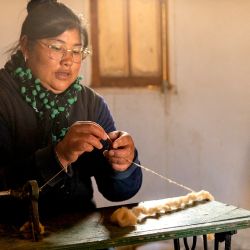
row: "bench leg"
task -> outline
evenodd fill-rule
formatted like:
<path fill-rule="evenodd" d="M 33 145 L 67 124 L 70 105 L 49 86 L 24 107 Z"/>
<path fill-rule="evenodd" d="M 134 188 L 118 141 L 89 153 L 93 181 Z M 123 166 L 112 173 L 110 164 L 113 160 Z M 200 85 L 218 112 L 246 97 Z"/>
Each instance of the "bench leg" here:
<path fill-rule="evenodd" d="M 214 250 L 219 250 L 219 242 L 221 242 L 225 241 L 225 250 L 231 250 L 231 239 L 232 235 L 237 233 L 237 231 L 230 231 L 228 232 L 216 233 L 215 236 L 214 246 Z"/>
<path fill-rule="evenodd" d="M 191 248 L 189 248 L 189 246 L 188 241 L 186 237 L 183 238 L 184 244 L 186 250 L 190 250 L 188 249 L 194 250 L 196 249 L 197 237 L 198 236 L 193 236 L 193 240 Z M 180 250 L 180 243 L 179 239 L 174 239 L 174 249 L 176 250 Z M 203 242 L 204 250 L 208 250 L 207 241 L 207 236 L 205 235 L 203 235 Z"/>
<path fill-rule="evenodd" d="M 179 239 L 174 239 L 174 249 L 176 250 L 180 250 L 180 243 Z"/>
<path fill-rule="evenodd" d="M 195 250 L 197 241 L 197 236 L 193 236 L 193 242 L 191 248 L 191 250 Z M 186 250 L 189 250 L 190 249 L 188 243 L 187 238 L 183 238 L 184 243 L 185 247 Z"/>
<path fill-rule="evenodd" d="M 203 235 L 203 242 L 204 250 L 208 250 L 207 236 L 208 235 Z"/>

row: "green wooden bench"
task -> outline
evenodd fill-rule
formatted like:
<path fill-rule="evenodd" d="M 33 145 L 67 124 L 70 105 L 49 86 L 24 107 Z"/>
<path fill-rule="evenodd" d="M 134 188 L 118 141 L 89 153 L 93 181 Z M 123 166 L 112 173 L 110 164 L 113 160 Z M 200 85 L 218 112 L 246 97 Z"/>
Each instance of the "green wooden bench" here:
<path fill-rule="evenodd" d="M 166 240 L 173 240 L 175 249 L 180 249 L 180 240 L 184 239 L 185 243 L 186 249 L 195 249 L 196 236 L 201 235 L 204 239 L 204 249 L 207 249 L 207 243 L 206 234 L 215 234 L 214 245 L 214 249 L 218 249 L 220 242 L 225 243 L 225 249 L 231 249 L 231 238 L 238 230 L 250 227 L 250 211 L 215 201 L 205 202 L 175 212 L 169 213 L 152 218 L 148 218 L 135 226 L 136 227 L 121 228 L 110 223 L 110 216 L 117 207 L 113 207 L 101 208 L 91 213 L 79 214 L 81 213 L 61 215 L 48 221 L 41 221 L 46 227 L 47 235 L 37 243 L 30 240 L 21 239 L 19 234 L 13 228 L 6 230 L 0 227 L 0 249 L 23 249 L 27 250 L 34 249 L 68 249 L 102 249 L 104 248 L 145 243 Z M 186 239 L 193 236 L 193 246 L 189 247 Z"/>

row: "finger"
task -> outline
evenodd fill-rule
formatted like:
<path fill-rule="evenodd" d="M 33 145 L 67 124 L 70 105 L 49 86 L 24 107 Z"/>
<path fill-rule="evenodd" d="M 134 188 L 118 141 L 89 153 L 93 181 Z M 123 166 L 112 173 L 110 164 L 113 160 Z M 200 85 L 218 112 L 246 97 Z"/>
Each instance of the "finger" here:
<path fill-rule="evenodd" d="M 121 135 L 121 131 L 114 131 L 109 133 L 108 134 L 109 138 L 113 141 L 120 137 Z"/>
<path fill-rule="evenodd" d="M 129 166 L 129 164 L 120 165 L 118 164 L 113 164 L 112 167 L 114 170 L 122 172 L 123 171 L 127 170 Z"/>
<path fill-rule="evenodd" d="M 105 140 L 109 137 L 108 136 L 104 129 L 98 124 L 93 122 L 87 122 L 82 121 L 78 122 L 73 125 L 79 134 L 84 133 L 89 133 L 98 138 Z"/>
<path fill-rule="evenodd" d="M 85 152 L 89 152 L 93 151 L 94 147 L 94 146 L 90 144 L 85 142 L 82 147 L 82 150 L 80 150 L 84 153 Z"/>
<path fill-rule="evenodd" d="M 103 148 L 103 146 L 99 139 L 99 138 L 96 137 L 90 134 L 87 134 L 83 135 L 84 136 L 78 138 L 78 143 L 80 151 L 81 150 L 85 150 L 91 146 L 94 148 L 101 149 Z"/>
<path fill-rule="evenodd" d="M 115 165 L 128 165 L 128 161 L 124 158 L 112 157 L 113 158 L 108 158 L 109 161 L 112 166 Z"/>
<path fill-rule="evenodd" d="M 125 147 L 133 144 L 133 142 L 130 136 L 125 132 L 119 132 L 115 134 L 113 138 L 117 137 L 115 138 L 117 139 L 113 139 L 113 143 L 112 145 L 114 149 L 122 147 Z"/>
<path fill-rule="evenodd" d="M 104 129 L 97 123 L 92 121 L 78 121 L 74 124 L 80 124 L 93 125 L 99 127 L 100 129 Z"/>
<path fill-rule="evenodd" d="M 120 158 L 124 158 L 128 157 L 131 153 L 131 152 L 128 148 L 120 149 L 122 148 L 113 150 L 112 148 L 109 152 L 108 150 L 108 157 Z"/>
<path fill-rule="evenodd" d="M 78 151 L 85 152 L 85 151 L 89 152 L 93 150 L 94 148 L 101 149 L 103 146 L 98 138 L 94 137 L 93 135 L 87 134 L 82 134 L 82 135 L 77 137 L 77 138 L 72 139 L 70 143 L 67 148 L 68 148 L 67 151 L 72 151 L 70 152 Z"/>
<path fill-rule="evenodd" d="M 82 132 L 83 131 L 86 130 L 86 133 L 89 133 L 96 137 L 100 139 L 106 140 L 108 136 L 107 135 L 105 131 L 102 127 L 95 125 L 97 124 L 91 123 L 89 124 L 84 125 L 86 126 L 81 127 Z"/>

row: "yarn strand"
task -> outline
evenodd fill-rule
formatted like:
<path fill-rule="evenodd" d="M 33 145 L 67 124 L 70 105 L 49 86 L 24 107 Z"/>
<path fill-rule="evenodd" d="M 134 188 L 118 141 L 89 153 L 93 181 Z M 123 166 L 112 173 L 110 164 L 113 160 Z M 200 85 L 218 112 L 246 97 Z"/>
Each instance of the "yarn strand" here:
<path fill-rule="evenodd" d="M 194 190 L 186 186 L 175 181 L 160 174 L 144 166 L 134 162 L 130 161 L 127 158 L 126 160 L 131 164 L 133 164 L 141 168 L 146 171 L 158 176 L 159 177 L 170 183 L 174 184 L 186 190 L 191 192 L 195 192 Z"/>

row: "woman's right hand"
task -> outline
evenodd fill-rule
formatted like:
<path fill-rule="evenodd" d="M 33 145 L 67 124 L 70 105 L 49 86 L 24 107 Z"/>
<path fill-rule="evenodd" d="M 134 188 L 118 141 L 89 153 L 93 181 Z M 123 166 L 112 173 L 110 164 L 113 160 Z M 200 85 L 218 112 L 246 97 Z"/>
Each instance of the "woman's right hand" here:
<path fill-rule="evenodd" d="M 55 147 L 55 151 L 60 162 L 65 168 L 69 165 L 77 160 L 79 156 L 85 152 L 91 152 L 94 148 L 101 149 L 103 146 L 100 140 L 106 140 L 108 137 L 106 133 L 102 127 L 95 122 L 87 121 L 78 121 L 73 124 L 69 129 L 65 136 Z"/>

